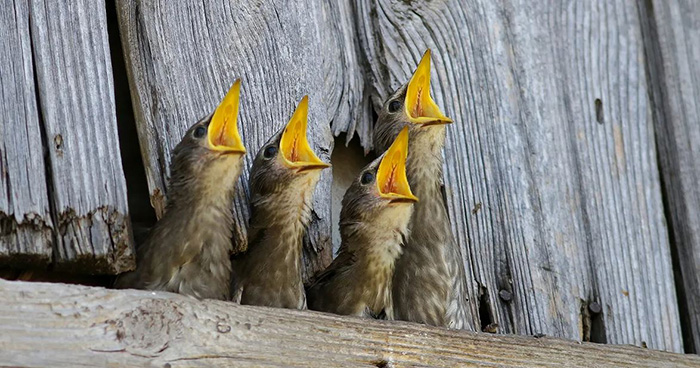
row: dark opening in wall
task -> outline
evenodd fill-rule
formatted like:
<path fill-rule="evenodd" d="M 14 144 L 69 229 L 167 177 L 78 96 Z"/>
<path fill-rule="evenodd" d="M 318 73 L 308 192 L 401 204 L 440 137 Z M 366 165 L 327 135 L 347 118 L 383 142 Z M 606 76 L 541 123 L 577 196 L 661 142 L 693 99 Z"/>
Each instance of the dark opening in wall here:
<path fill-rule="evenodd" d="M 151 205 L 145 171 L 143 164 L 131 99 L 118 22 L 116 5 L 114 0 L 106 0 L 106 7 L 107 22 L 114 83 L 117 123 L 122 163 L 126 181 L 129 211 L 137 244 L 150 227 L 156 222 L 155 211 Z"/>
<path fill-rule="evenodd" d="M 482 287 L 480 290 L 479 301 L 479 315 L 481 327 L 481 330 L 485 332 L 496 332 L 498 326 L 494 323 L 493 317 L 491 309 L 488 291 L 486 288 Z"/>
<path fill-rule="evenodd" d="M 371 153 L 365 156 L 363 148 L 361 147 L 359 138 L 356 134 L 349 143 L 347 147 L 345 146 L 346 138 L 346 134 L 342 134 L 335 138 L 335 142 L 334 149 L 331 156 L 331 163 L 333 166 L 333 181 L 331 191 L 332 234 L 333 248 L 333 255 L 335 255 L 340 244 L 339 222 L 340 210 L 342 206 L 342 199 L 347 189 L 350 185 L 359 175 L 363 167 L 375 159 L 375 155 Z"/>

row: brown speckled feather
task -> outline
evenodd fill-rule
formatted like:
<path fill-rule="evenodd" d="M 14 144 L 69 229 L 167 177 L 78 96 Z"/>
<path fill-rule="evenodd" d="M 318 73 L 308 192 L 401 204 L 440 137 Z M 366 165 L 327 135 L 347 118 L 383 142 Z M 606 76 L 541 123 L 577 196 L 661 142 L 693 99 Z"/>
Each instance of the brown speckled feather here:
<path fill-rule="evenodd" d="M 302 278 L 302 255 L 303 237 L 311 219 L 313 191 L 320 176 L 320 169 L 329 165 L 300 170 L 285 163 L 282 153 L 281 140 L 284 129 L 273 136 L 259 151 L 253 164 L 250 177 L 251 205 L 248 250 L 234 259 L 233 300 L 244 304 L 296 309 L 306 309 L 306 300 Z"/>

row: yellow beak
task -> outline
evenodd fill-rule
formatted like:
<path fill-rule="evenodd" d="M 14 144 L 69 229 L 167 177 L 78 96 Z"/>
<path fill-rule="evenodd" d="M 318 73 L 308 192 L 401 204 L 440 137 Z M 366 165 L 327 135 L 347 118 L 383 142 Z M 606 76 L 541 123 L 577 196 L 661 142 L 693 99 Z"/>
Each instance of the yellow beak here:
<path fill-rule="evenodd" d="M 316 155 L 311 148 L 308 141 L 307 136 L 308 102 L 308 96 L 304 96 L 298 105 L 292 117 L 289 121 L 282 135 L 280 143 L 280 150 L 286 166 L 297 170 L 297 172 L 311 170 L 323 169 L 332 166 L 322 161 Z"/>
<path fill-rule="evenodd" d="M 408 151 L 408 127 L 404 127 L 395 140 L 386 152 L 379 166 L 377 176 L 377 184 L 380 196 L 393 202 L 407 202 L 412 203 L 418 201 L 418 198 L 412 194 L 407 178 L 406 171 L 406 162 Z"/>
<path fill-rule="evenodd" d="M 210 149 L 227 153 L 234 153 L 245 154 L 246 150 L 243 144 L 238 131 L 237 122 L 239 106 L 240 84 L 240 79 L 237 79 L 215 111 L 210 122 L 208 130 L 208 140 Z"/>
<path fill-rule="evenodd" d="M 408 85 L 404 104 L 407 116 L 411 122 L 424 125 L 423 126 L 452 123 L 452 120 L 443 114 L 440 109 L 430 96 L 430 50 L 428 49 L 423 56 Z"/>

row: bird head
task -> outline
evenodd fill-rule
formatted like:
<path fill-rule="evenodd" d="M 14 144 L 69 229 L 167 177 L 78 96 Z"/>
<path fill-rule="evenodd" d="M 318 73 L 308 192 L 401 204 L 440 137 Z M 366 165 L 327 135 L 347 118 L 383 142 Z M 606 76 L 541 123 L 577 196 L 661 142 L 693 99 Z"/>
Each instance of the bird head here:
<path fill-rule="evenodd" d="M 341 228 L 348 224 L 365 223 L 372 223 L 379 232 L 398 228 L 404 231 L 412 213 L 413 204 L 419 200 L 412 192 L 407 179 L 406 168 L 406 161 L 408 153 L 409 132 L 408 127 L 404 127 L 385 153 L 364 168 L 359 176 L 348 189 L 343 199 L 341 214 Z"/>
<path fill-rule="evenodd" d="M 237 125 L 240 89 L 240 79 L 236 81 L 214 112 L 189 128 L 180 142 L 173 151 L 170 175 L 169 198 L 182 194 L 192 197 L 190 188 L 198 191 L 197 196 L 214 196 L 232 188 L 240 172 L 242 165 L 242 158 L 246 151 L 239 134 Z"/>
<path fill-rule="evenodd" d="M 451 119 L 444 115 L 430 95 L 431 51 L 428 49 L 423 56 L 410 81 L 402 86 L 387 99 L 379 112 L 374 133 L 374 145 L 377 150 L 382 151 L 387 148 L 401 130 L 408 125 L 412 139 L 419 135 L 428 135 L 441 133 L 445 124 L 453 123 Z"/>
<path fill-rule="evenodd" d="M 270 138 L 261 148 L 257 154 L 250 173 L 250 186 L 254 201 L 259 197 L 272 198 L 276 200 L 287 200 L 298 197 L 300 193 L 307 193 L 313 189 L 322 169 L 332 166 L 322 161 L 313 151 L 307 138 L 308 96 L 304 96 L 286 126 Z"/>

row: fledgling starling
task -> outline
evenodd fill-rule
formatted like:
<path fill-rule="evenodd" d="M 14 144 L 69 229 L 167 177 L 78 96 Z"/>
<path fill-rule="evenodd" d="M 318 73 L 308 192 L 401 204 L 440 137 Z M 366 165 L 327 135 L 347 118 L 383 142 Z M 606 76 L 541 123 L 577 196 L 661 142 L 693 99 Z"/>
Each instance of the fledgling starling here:
<path fill-rule="evenodd" d="M 307 290 L 309 309 L 355 316 L 393 319 L 392 295 L 391 290 L 395 262 L 402 253 L 402 247 L 408 233 L 408 226 L 413 210 L 413 203 L 418 200 L 411 192 L 406 175 L 406 161 L 408 146 L 408 130 L 406 127 L 398 136 L 387 152 L 364 168 L 362 172 L 345 193 L 342 204 L 340 227 L 342 242 L 338 255 L 327 269 L 320 273 Z"/>
<path fill-rule="evenodd" d="M 151 230 L 144 242 L 137 248 L 137 267 L 135 271 L 120 275 L 115 284 L 119 288 L 132 288 L 170 291 L 197 297 L 227 300 L 230 296 L 231 268 L 230 257 L 233 220 L 232 209 L 235 186 L 242 168 L 242 158 L 246 151 L 242 143 L 237 126 L 240 86 L 240 80 L 237 80 L 213 114 L 192 125 L 172 153 L 167 202 L 164 215 Z"/>
<path fill-rule="evenodd" d="M 387 99 L 379 113 L 374 132 L 374 145 L 379 153 L 386 148 L 404 127 L 409 126 L 410 141 L 407 171 L 409 183 L 421 201 L 416 204 L 410 226 L 411 232 L 402 256 L 397 262 L 393 286 L 394 310 L 396 319 L 460 329 L 470 327 L 466 302 L 467 298 L 461 252 L 453 237 L 441 186 L 443 162 L 442 151 L 445 140 L 445 125 L 453 121 L 442 113 L 430 95 L 430 50 L 427 50 L 408 84 L 403 86 Z"/>
<path fill-rule="evenodd" d="M 244 304 L 297 309 L 306 309 L 306 300 L 302 278 L 302 253 L 303 237 L 311 218 L 313 191 L 320 177 L 321 170 L 331 166 L 318 158 L 310 147 L 307 136 L 308 96 L 304 96 L 285 128 L 276 133 L 259 151 L 253 163 L 249 179 L 251 215 L 248 233 L 248 250 L 234 259 L 234 300 Z"/>

